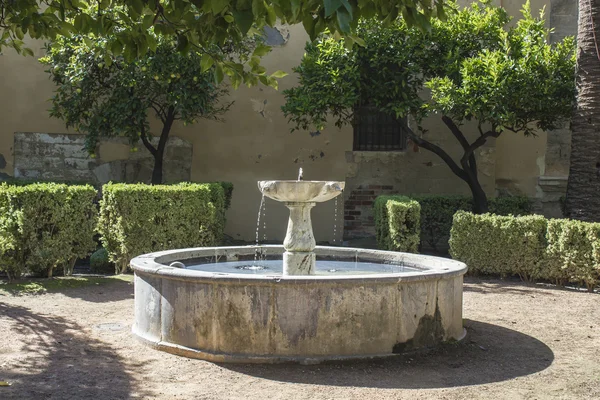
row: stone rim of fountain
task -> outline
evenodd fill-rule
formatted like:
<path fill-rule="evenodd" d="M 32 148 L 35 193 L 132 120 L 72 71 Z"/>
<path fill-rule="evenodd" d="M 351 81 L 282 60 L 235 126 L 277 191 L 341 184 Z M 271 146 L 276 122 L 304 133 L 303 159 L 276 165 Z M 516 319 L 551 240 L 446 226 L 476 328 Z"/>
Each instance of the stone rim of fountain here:
<path fill-rule="evenodd" d="M 343 192 L 344 183 L 332 181 L 302 181 L 302 169 L 297 181 L 262 181 L 257 184 L 263 195 L 284 203 L 291 211 L 284 245 L 209 247 L 161 251 L 136 257 L 130 261 L 135 274 L 135 322 L 131 330 L 141 340 L 155 348 L 179 355 L 219 362 L 279 363 L 284 362 L 316 363 L 328 360 L 366 359 L 394 356 L 401 353 L 431 346 L 450 340 L 460 340 L 465 337 L 462 315 L 463 279 L 468 267 L 460 261 L 432 256 L 390 251 L 315 245 L 309 210 L 317 203 L 332 199 Z M 312 275 L 317 256 L 326 261 L 353 261 L 357 264 L 387 264 L 407 267 L 388 272 L 366 273 L 357 269 L 350 274 Z M 201 266 L 226 261 L 255 262 L 258 249 L 266 260 L 275 258 L 283 261 L 283 272 L 240 273 L 219 267 L 209 272 Z"/>
<path fill-rule="evenodd" d="M 343 275 L 302 275 L 264 274 L 258 275 L 229 272 L 210 272 L 168 266 L 171 262 L 213 256 L 223 257 L 244 255 L 249 256 L 255 253 L 256 245 L 244 246 L 205 247 L 162 251 L 138 256 L 131 260 L 131 264 L 136 272 L 161 275 L 176 278 L 198 280 L 204 280 L 268 282 L 312 282 L 319 281 L 332 284 L 358 282 L 366 280 L 370 282 L 410 282 L 446 278 L 463 275 L 467 272 L 467 265 L 459 261 L 424 255 L 389 251 L 323 246 L 315 246 L 315 252 L 316 256 L 354 256 L 358 254 L 362 262 L 366 261 L 379 262 L 391 262 L 419 268 L 417 272 L 404 272 Z M 283 255 L 285 250 L 282 245 L 259 246 L 268 255 Z"/>
<path fill-rule="evenodd" d="M 135 275 L 135 322 L 131 330 L 139 340 L 156 349 L 183 356 L 217 362 L 248 363 L 275 363 L 290 362 L 308 364 L 339 360 L 385 358 L 435 345 L 448 340 L 462 340 L 466 333 L 462 325 L 462 276 L 468 269 L 463 262 L 437 257 L 387 251 L 321 246 L 315 247 L 315 254 L 324 256 L 359 255 L 360 262 L 401 263 L 422 269 L 421 271 L 352 275 L 259 275 L 230 272 L 210 272 L 199 269 L 184 269 L 168 265 L 172 262 L 189 260 L 193 265 L 200 257 L 234 261 L 236 256 L 253 256 L 256 246 L 233 246 L 162 251 L 136 257 L 131 262 Z M 270 256 L 281 256 L 285 250 L 281 245 L 260 246 Z M 442 331 L 418 331 L 423 322 L 440 324 Z M 227 311 L 232 307 L 242 314 L 242 321 L 229 319 Z M 334 331 L 317 329 L 319 324 L 343 324 Z M 363 322 L 355 324 L 351 318 L 338 318 L 349 312 Z M 200 320 L 207 333 L 198 336 L 196 330 Z M 243 340 L 230 334 L 239 330 L 246 332 Z M 347 335 L 347 347 L 342 346 L 338 335 Z M 365 318 L 378 320 L 375 324 L 367 323 Z M 429 338 L 423 343 L 419 335 Z M 315 307 L 305 307 L 314 303 Z"/>

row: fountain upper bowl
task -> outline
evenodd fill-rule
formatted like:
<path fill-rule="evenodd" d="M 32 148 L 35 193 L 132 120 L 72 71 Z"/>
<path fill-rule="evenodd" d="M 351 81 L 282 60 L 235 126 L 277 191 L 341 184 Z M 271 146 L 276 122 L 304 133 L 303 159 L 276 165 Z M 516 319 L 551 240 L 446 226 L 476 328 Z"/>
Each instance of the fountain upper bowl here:
<path fill-rule="evenodd" d="M 333 181 L 307 181 L 285 180 L 272 180 L 270 181 L 258 181 L 258 185 L 259 189 L 265 196 L 278 201 L 285 202 L 324 202 L 332 199 L 341 194 L 345 186 L 345 182 Z"/>

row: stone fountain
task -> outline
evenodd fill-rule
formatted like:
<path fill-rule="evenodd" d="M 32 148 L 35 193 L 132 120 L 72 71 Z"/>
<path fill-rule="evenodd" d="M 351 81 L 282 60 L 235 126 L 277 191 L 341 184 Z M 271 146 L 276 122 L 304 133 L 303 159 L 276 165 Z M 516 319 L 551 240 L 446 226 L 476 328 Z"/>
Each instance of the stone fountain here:
<path fill-rule="evenodd" d="M 248 362 L 265 363 L 288 362 L 313 363 L 330 360 L 382 357 L 435 345 L 448 340 L 459 340 L 465 335 L 462 323 L 462 278 L 467 269 L 464 263 L 442 258 L 397 252 L 339 247 L 315 246 L 310 214 L 316 203 L 330 200 L 342 193 L 345 183 L 332 181 L 302 181 L 301 176 L 295 181 L 259 181 L 258 186 L 263 195 L 283 203 L 291 211 L 284 246 L 259 246 L 264 259 L 256 260 L 257 246 L 218 247 L 171 250 L 138 256 L 130 262 L 135 273 L 135 321 L 132 333 L 154 348 L 185 356 L 221 362 Z"/>
<path fill-rule="evenodd" d="M 332 199 L 342 193 L 345 186 L 345 182 L 311 181 L 305 181 L 300 179 L 296 181 L 258 181 L 258 188 L 267 197 L 284 203 L 290 210 L 288 225 L 283 245 L 286 250 L 283 255 L 283 275 L 310 275 L 315 273 L 316 256 L 313 251 L 316 246 L 311 219 L 311 209 L 319 202 L 324 202 Z M 301 169 L 299 179 L 302 175 Z"/>

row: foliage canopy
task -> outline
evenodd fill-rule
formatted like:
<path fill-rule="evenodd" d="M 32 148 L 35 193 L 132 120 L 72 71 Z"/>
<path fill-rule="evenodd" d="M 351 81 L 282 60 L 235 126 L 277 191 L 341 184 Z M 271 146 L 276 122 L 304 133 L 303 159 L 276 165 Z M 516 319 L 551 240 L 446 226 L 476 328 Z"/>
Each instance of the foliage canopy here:
<path fill-rule="evenodd" d="M 279 21 L 285 24 L 302 24 L 312 38 L 326 30 L 345 34 L 352 40 L 351 31 L 361 17 L 375 17 L 387 22 L 392 21 L 399 15 L 403 15 L 405 19 L 422 27 L 427 27 L 429 18 L 433 15 L 443 15 L 445 0 L 193 0 L 100 0 L 96 1 L 80 0 L 0 0 L 0 51 L 5 46 L 33 55 L 31 50 L 24 47 L 24 38 L 26 34 L 34 38 L 54 39 L 59 35 L 91 35 L 110 38 L 102 52 L 122 54 L 130 61 L 156 49 L 155 34 L 171 37 L 177 42 L 177 49 L 184 52 L 195 48 L 206 54 L 211 54 L 213 46 L 221 46 L 230 41 L 241 42 L 250 34 L 257 33 L 265 26 L 273 26 Z M 243 62 L 224 63 L 219 53 L 213 53 L 214 61 L 222 67 L 226 75 L 233 75 Z"/>
<path fill-rule="evenodd" d="M 487 211 L 487 200 L 477 178 L 477 169 L 474 151 L 506 130 L 534 134 L 536 129 L 554 129 L 570 117 L 575 98 L 574 72 L 575 68 L 574 40 L 570 37 L 550 46 L 547 41 L 549 31 L 545 28 L 543 18 L 534 18 L 528 1 L 523 9 L 523 17 L 512 28 L 507 28 L 509 17 L 503 8 L 492 6 L 489 0 L 484 0 L 460 10 L 452 3 L 457 10 L 448 14 L 447 20 L 433 19 L 430 31 L 415 29 L 402 18 L 387 26 L 376 20 L 364 20 L 359 23 L 357 33 L 364 41 L 364 45 L 349 46 L 344 38 L 321 36 L 317 41 L 307 44 L 305 57 L 295 70 L 299 75 L 299 86 L 285 91 L 287 102 L 282 109 L 296 129 L 323 128 L 329 118 L 333 118 L 337 126 L 354 123 L 354 107 L 365 105 L 398 118 L 412 117 L 417 129 L 409 130 L 409 137 L 417 145 L 438 155 L 456 175 L 469 184 L 479 211 Z M 443 149 L 432 142 L 420 123 L 424 118 L 437 113 L 464 150 L 458 163 Z M 460 126 L 470 120 L 476 120 L 480 135 L 472 143 L 467 139 Z"/>
<path fill-rule="evenodd" d="M 171 41 L 159 41 L 156 50 L 145 57 L 129 62 L 122 57 L 110 57 L 96 56 L 94 50 L 106 45 L 107 39 L 76 36 L 68 38 L 58 38 L 49 48 L 47 56 L 39 60 L 48 67 L 48 72 L 57 86 L 52 101 L 51 116 L 63 119 L 67 126 L 87 134 L 86 148 L 92 154 L 100 136 L 126 136 L 134 144 L 149 137 L 150 128 L 148 114 L 154 112 L 163 123 L 181 120 L 186 123 L 192 123 L 199 118 L 216 118 L 228 109 L 228 104 L 219 104 L 219 98 L 227 92 L 224 86 L 215 84 L 213 79 L 214 69 L 202 70 L 202 55 L 193 51 L 183 55 L 173 50 L 175 46 Z"/>
<path fill-rule="evenodd" d="M 497 130 L 508 129 L 533 133 L 532 121 L 540 129 L 551 129 L 568 117 L 574 100 L 574 42 L 572 37 L 554 45 L 547 44 L 548 31 L 542 18 L 534 18 L 527 4 L 523 10 L 523 16 L 514 27 L 507 30 L 505 25 L 511 20 L 503 8 L 490 6 L 488 1 L 482 1 L 449 15 L 445 21 L 434 19 L 429 33 L 411 27 L 401 18 L 389 27 L 375 20 L 360 21 L 357 34 L 365 41 L 364 46 L 355 45 L 349 50 L 344 40 L 324 35 L 313 43 L 308 43 L 302 63 L 295 70 L 300 76 L 300 85 L 284 92 L 288 101 L 282 109 L 297 128 L 323 127 L 329 117 L 333 116 L 337 125 L 351 124 L 353 120 L 353 107 L 366 103 L 397 117 L 414 116 L 418 121 L 435 112 L 451 117 L 457 123 L 476 118 L 481 126 L 489 124 Z"/>
<path fill-rule="evenodd" d="M 47 55 L 39 61 L 49 67 L 47 71 L 56 85 L 50 115 L 63 120 L 67 127 L 72 127 L 86 135 L 86 149 L 93 156 L 100 137 L 124 136 L 128 138 L 134 152 L 140 140 L 155 158 L 153 183 L 162 183 L 162 166 L 164 150 L 173 124 L 179 120 L 186 124 L 194 123 L 200 118 L 217 119 L 228 110 L 230 104 L 221 100 L 227 92 L 225 84 L 215 84 L 216 80 L 223 80 L 222 69 L 213 63 L 211 58 L 195 50 L 184 53 L 176 51 L 177 44 L 168 37 L 155 36 L 156 48 L 143 56 L 130 61 L 124 57 L 100 53 L 101 49 L 106 47 L 111 38 L 79 35 L 67 37 L 59 37 L 49 45 Z M 245 61 L 266 50 L 264 44 L 247 41 L 225 46 L 217 51 L 223 52 L 223 59 Z M 161 124 L 158 143 L 153 143 L 149 115 L 153 112 Z M 256 63 L 255 72 L 262 74 L 257 77 L 267 85 L 278 86 L 275 77 L 267 76 L 263 67 Z M 242 74 L 237 74 L 228 79 L 235 88 L 243 82 Z"/>

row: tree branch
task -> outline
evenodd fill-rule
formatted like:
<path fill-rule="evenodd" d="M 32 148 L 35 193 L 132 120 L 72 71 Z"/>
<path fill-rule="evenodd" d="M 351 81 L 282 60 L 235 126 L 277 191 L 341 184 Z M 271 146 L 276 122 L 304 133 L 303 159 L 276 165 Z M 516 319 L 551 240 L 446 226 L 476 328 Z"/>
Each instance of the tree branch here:
<path fill-rule="evenodd" d="M 159 118 L 164 125 L 166 118 L 166 116 L 164 110 L 164 108 L 158 103 L 153 100 L 150 100 L 151 106 L 151 107 L 156 113 Z"/>
<path fill-rule="evenodd" d="M 461 165 L 466 165 L 468 160 L 473 154 L 474 151 L 485 144 L 488 138 L 492 137 L 496 138 L 502 133 L 491 130 L 486 132 L 479 137 L 466 149 L 464 154 L 461 160 Z"/>
<path fill-rule="evenodd" d="M 149 151 L 153 156 L 155 156 L 157 151 L 155 147 L 148 140 L 144 124 L 142 122 L 141 127 L 141 139 L 144 145 Z"/>
<path fill-rule="evenodd" d="M 442 159 L 449 167 L 455 175 L 462 179 L 466 181 L 468 178 L 467 173 L 461 169 L 451 157 L 451 156 L 438 146 L 416 135 L 412 129 L 406 125 L 404 127 L 406 130 L 410 139 L 420 147 L 421 147 L 432 152 Z"/>
<path fill-rule="evenodd" d="M 454 136 L 458 141 L 464 150 L 466 156 L 469 150 L 470 146 L 468 141 L 458 126 L 452 120 L 452 119 L 444 115 L 442 116 L 442 120 L 450 130 Z M 477 171 L 475 155 L 472 150 L 469 155 L 461 159 L 461 165 L 466 172 L 472 174 L 476 175 Z M 479 124 L 480 132 L 481 134 L 481 128 Z"/>
<path fill-rule="evenodd" d="M 176 118 L 174 106 L 170 106 L 167 111 L 165 120 L 159 141 L 158 148 L 157 146 L 157 151 L 161 157 L 162 157 L 171 128 Z"/>
<path fill-rule="evenodd" d="M 450 130 L 451 132 L 459 142 L 465 151 L 469 148 L 469 143 L 465 137 L 462 132 L 452 119 L 444 115 L 443 114 L 442 119 L 442 120 Z"/>

